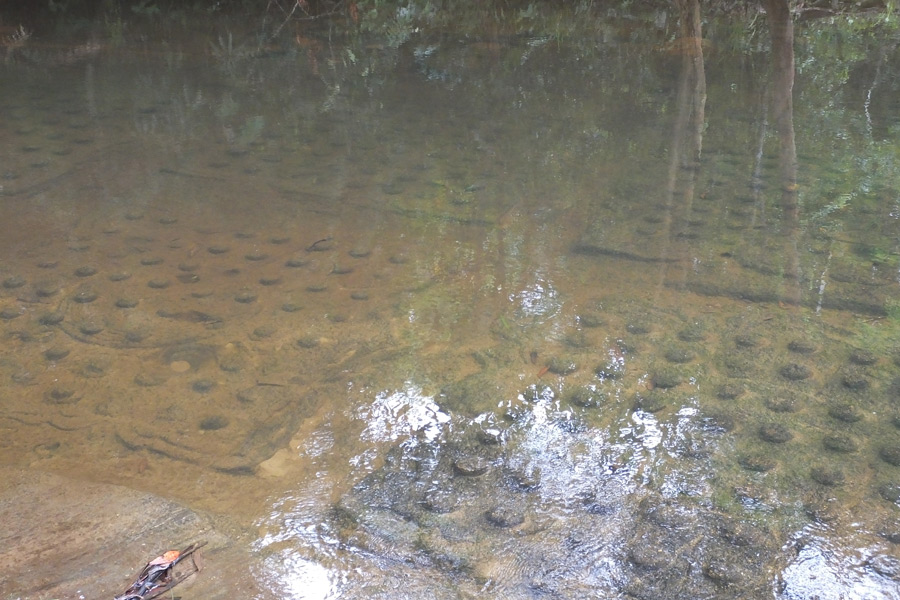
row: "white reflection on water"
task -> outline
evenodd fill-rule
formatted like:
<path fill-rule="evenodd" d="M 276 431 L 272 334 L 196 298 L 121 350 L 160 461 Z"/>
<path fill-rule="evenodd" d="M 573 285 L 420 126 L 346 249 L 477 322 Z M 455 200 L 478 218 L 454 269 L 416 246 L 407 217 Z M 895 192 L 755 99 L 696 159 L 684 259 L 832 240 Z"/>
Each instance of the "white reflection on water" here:
<path fill-rule="evenodd" d="M 775 594 L 779 600 L 805 600 L 814 598 L 820 600 L 900 600 L 900 590 L 897 583 L 883 573 L 886 569 L 882 565 L 900 563 L 896 558 L 878 554 L 877 547 L 854 548 L 850 540 L 835 539 L 834 533 L 821 525 L 811 525 L 797 534 L 800 548 L 796 558 L 781 572 L 781 591 Z"/>
<path fill-rule="evenodd" d="M 286 600 L 325 600 L 329 598 L 335 598 L 339 596 L 339 587 L 333 579 L 335 574 L 321 564 L 302 558 L 292 551 L 285 550 L 267 558 L 264 565 L 268 572 L 267 577 L 278 591 L 280 596 Z"/>
<path fill-rule="evenodd" d="M 395 441 L 402 437 L 406 437 L 418 432 L 421 440 L 427 442 L 434 442 L 439 438 L 443 425 L 450 421 L 450 416 L 441 410 L 431 396 L 425 395 L 419 386 L 406 382 L 406 387 L 401 390 L 379 392 L 372 403 L 361 407 L 357 412 L 357 417 L 365 422 L 366 426 L 360 437 L 363 441 L 380 442 Z"/>
<path fill-rule="evenodd" d="M 562 304 L 557 291 L 550 280 L 539 273 L 535 275 L 535 281 L 531 284 L 517 293 L 509 295 L 509 301 L 516 304 L 516 314 L 521 317 L 533 318 L 542 322 L 555 316 L 561 309 Z"/>
<path fill-rule="evenodd" d="M 624 466 L 627 460 L 623 455 L 628 451 L 628 445 L 612 442 L 606 429 L 586 428 L 581 431 L 577 430 L 578 419 L 570 411 L 559 411 L 552 398 L 552 393 L 545 398 L 531 407 L 531 417 L 522 432 L 523 438 L 517 452 L 517 466 L 540 473 L 540 487 L 534 491 L 542 496 L 541 511 L 552 512 L 560 508 L 571 507 L 573 502 L 580 502 L 588 492 L 598 501 L 606 500 L 620 503 L 633 488 L 628 477 L 609 477 L 614 472 L 623 475 L 632 468 Z"/>
<path fill-rule="evenodd" d="M 637 441 L 646 449 L 653 449 L 660 445 L 663 437 L 663 433 L 658 420 L 654 414 L 640 410 L 635 410 L 631 417 L 635 426 L 631 429 L 623 428 L 621 433 L 626 436 L 630 434 Z"/>
<path fill-rule="evenodd" d="M 323 600 L 340 597 L 342 587 L 346 584 L 346 574 L 339 569 L 330 568 L 312 557 L 329 557 L 337 542 L 329 528 L 324 526 L 330 504 L 330 484 L 327 478 L 318 477 L 302 489 L 275 502 L 271 509 L 269 517 L 260 522 L 260 539 L 253 543 L 254 550 L 267 555 L 255 574 L 259 581 L 281 598 L 288 600 Z"/>

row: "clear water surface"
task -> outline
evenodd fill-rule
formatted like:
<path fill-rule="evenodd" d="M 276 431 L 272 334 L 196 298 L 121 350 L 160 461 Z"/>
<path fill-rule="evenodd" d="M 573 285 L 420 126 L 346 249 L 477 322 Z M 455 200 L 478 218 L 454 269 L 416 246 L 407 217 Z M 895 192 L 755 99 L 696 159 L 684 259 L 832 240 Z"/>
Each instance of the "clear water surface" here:
<path fill-rule="evenodd" d="M 702 45 L 669 43 L 664 30 L 609 18 L 591 40 L 561 40 L 540 36 L 414 35 L 407 40 L 333 39 L 313 31 L 264 47 L 236 26 L 157 41 L 51 43 L 46 37 L 8 50 L 0 72 L 0 337 L 0 463 L 149 491 L 241 523 L 255 559 L 246 573 L 265 598 L 624 597 L 692 597 L 900 598 L 900 293 L 897 36 L 843 39 L 837 24 L 797 26 L 794 71 L 780 69 L 762 24 L 736 42 L 727 25 L 710 26 Z"/>

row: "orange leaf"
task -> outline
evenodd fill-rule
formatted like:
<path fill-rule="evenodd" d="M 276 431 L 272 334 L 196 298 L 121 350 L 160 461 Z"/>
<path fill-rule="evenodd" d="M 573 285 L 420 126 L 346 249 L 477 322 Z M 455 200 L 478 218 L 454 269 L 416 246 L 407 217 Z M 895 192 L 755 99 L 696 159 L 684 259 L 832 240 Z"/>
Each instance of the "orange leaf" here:
<path fill-rule="evenodd" d="M 149 562 L 148 565 L 161 565 L 171 563 L 179 557 L 180 553 L 178 550 L 171 550 L 166 552 L 162 555 Z"/>

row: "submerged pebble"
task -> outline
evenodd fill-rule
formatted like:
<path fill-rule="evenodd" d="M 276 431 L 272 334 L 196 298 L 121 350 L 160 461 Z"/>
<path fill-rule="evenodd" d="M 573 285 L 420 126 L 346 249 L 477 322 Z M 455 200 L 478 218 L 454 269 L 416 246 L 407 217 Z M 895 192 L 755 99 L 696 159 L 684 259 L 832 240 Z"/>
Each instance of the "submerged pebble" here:
<path fill-rule="evenodd" d="M 877 573 L 896 582 L 900 582 L 900 558 L 885 554 L 880 554 L 867 560 L 867 566 Z"/>
<path fill-rule="evenodd" d="M 767 442 L 780 444 L 785 443 L 793 439 L 793 435 L 788 428 L 783 425 L 775 423 L 768 423 L 761 426 L 759 430 L 759 434 L 760 438 Z"/>
<path fill-rule="evenodd" d="M 654 387 L 665 389 L 673 388 L 681 384 L 684 379 L 680 372 L 674 369 L 661 369 L 653 374 L 652 380 Z"/>
<path fill-rule="evenodd" d="M 137 344 L 141 342 L 145 339 L 146 335 L 139 331 L 132 330 L 125 332 L 124 337 L 125 341 L 130 344 Z"/>
<path fill-rule="evenodd" d="M 661 552 L 659 548 L 654 545 L 647 546 L 643 545 L 637 545 L 628 551 L 628 559 L 631 564 L 643 570 L 650 571 L 655 571 L 667 568 L 671 563 L 673 559 L 667 552 Z"/>
<path fill-rule="evenodd" d="M 38 322 L 42 325 L 49 326 L 56 325 L 63 321 L 64 317 L 64 314 L 60 312 L 52 312 L 43 314 L 39 317 Z"/>
<path fill-rule="evenodd" d="M 2 281 L 2 286 L 7 289 L 13 289 L 21 287 L 25 285 L 26 281 L 23 277 L 19 276 L 11 276 Z"/>
<path fill-rule="evenodd" d="M 666 360 L 672 363 L 679 364 L 684 364 L 693 361 L 696 357 L 696 352 L 689 348 L 681 347 L 671 347 L 665 351 L 665 356 Z"/>
<path fill-rule="evenodd" d="M 677 332 L 677 338 L 685 342 L 696 342 L 704 340 L 706 337 L 705 329 L 700 323 L 694 323 Z"/>
<path fill-rule="evenodd" d="M 629 322 L 625 327 L 628 332 L 635 335 L 644 335 L 648 334 L 651 330 L 649 325 L 645 323 L 641 322 Z"/>
<path fill-rule="evenodd" d="M 39 298 L 47 298 L 51 297 L 55 295 L 59 292 L 59 287 L 56 283 L 52 282 L 41 282 L 35 285 L 35 292 Z"/>
<path fill-rule="evenodd" d="M 847 453 L 857 452 L 859 446 L 857 442 L 850 436 L 842 434 L 824 436 L 823 440 L 823 444 L 826 449 L 834 452 Z"/>
<path fill-rule="evenodd" d="M 193 382 L 191 385 L 192 390 L 198 393 L 207 393 L 212 390 L 215 386 L 215 382 L 211 380 L 205 379 L 201 379 Z"/>
<path fill-rule="evenodd" d="M 217 431 L 226 428 L 229 424 L 228 418 L 220 415 L 207 417 L 201 420 L 198 426 L 201 431 Z"/>
<path fill-rule="evenodd" d="M 61 360 L 67 357 L 70 353 L 69 349 L 57 347 L 53 347 L 48 349 L 44 351 L 44 357 L 49 361 L 53 361 L 53 362 Z"/>
<path fill-rule="evenodd" d="M 486 512 L 485 516 L 488 522 L 495 526 L 503 528 L 508 528 L 518 526 L 524 522 L 524 514 L 520 509 L 502 504 L 498 504 Z"/>
<path fill-rule="evenodd" d="M 844 403 L 837 403 L 831 405 L 828 410 L 828 414 L 833 418 L 846 423 L 854 423 L 862 419 L 862 414 L 852 404 Z"/>
<path fill-rule="evenodd" d="M 189 371 L 191 368 L 191 363 L 185 360 L 176 360 L 169 363 L 169 367 L 173 372 L 178 373 L 183 373 Z"/>
<path fill-rule="evenodd" d="M 756 347 L 759 343 L 759 336 L 755 334 L 751 333 L 745 333 L 736 335 L 734 339 L 735 345 L 739 348 L 751 348 Z"/>
<path fill-rule="evenodd" d="M 811 469 L 810 475 L 813 480 L 818 483 L 825 486 L 835 486 L 843 484 L 845 480 L 845 475 L 840 469 L 826 466 L 818 466 Z"/>
<path fill-rule="evenodd" d="M 655 389 L 636 393 L 634 397 L 634 410 L 640 410 L 646 412 L 653 413 L 658 412 L 664 408 L 667 404 L 666 399 L 661 391 Z"/>
<path fill-rule="evenodd" d="M 879 452 L 879 456 L 886 462 L 895 466 L 900 466 L 900 444 L 896 444 L 894 445 L 887 445 L 882 447 Z"/>
<path fill-rule="evenodd" d="M 586 386 L 575 388 L 568 396 L 569 402 L 580 407 L 593 408 L 602 404 L 605 400 L 605 395 L 590 387 Z"/>
<path fill-rule="evenodd" d="M 610 380 L 620 380 L 624 374 L 624 362 L 612 361 L 609 363 L 599 366 L 594 370 L 595 374 L 601 381 Z"/>
<path fill-rule="evenodd" d="M 767 455 L 759 453 L 754 453 L 741 456 L 738 460 L 738 464 L 745 469 L 756 472 L 766 472 L 775 468 L 777 463 L 773 458 Z"/>
<path fill-rule="evenodd" d="M 856 370 L 848 370 L 843 373 L 841 377 L 842 384 L 849 390 L 858 391 L 862 391 L 868 389 L 870 385 L 868 378 L 862 373 Z"/>
<path fill-rule="evenodd" d="M 535 466 L 512 467 L 508 473 L 508 481 L 514 489 L 527 492 L 537 490 L 541 485 L 541 476 L 542 472 L 540 468 Z"/>
<path fill-rule="evenodd" d="M 801 339 L 797 339 L 789 342 L 787 346 L 788 350 L 797 354 L 808 355 L 814 353 L 817 348 L 815 344 L 807 340 Z"/>
<path fill-rule="evenodd" d="M 103 331 L 103 326 L 97 323 L 84 323 L 79 327 L 79 331 L 84 335 L 88 336 L 92 336 L 97 334 Z"/>
<path fill-rule="evenodd" d="M 62 388 L 54 388 L 45 393 L 44 398 L 47 403 L 65 405 L 77 403 L 80 399 L 80 397 L 76 396 L 73 390 Z"/>
<path fill-rule="evenodd" d="M 875 364 L 878 360 L 878 356 L 873 352 L 863 349 L 856 349 L 848 356 L 851 363 L 862 366 L 867 366 Z"/>
<path fill-rule="evenodd" d="M 779 372 L 785 378 L 792 381 L 797 381 L 804 380 L 810 377 L 812 373 L 810 368 L 796 363 L 789 363 L 781 368 Z"/>
<path fill-rule="evenodd" d="M 310 349 L 314 348 L 318 346 L 320 342 L 319 338 L 312 336 L 305 336 L 296 340 L 295 345 L 300 348 L 305 349 Z"/>
<path fill-rule="evenodd" d="M 421 504 L 425 509 L 438 514 L 444 514 L 452 512 L 458 508 L 460 501 L 459 497 L 451 490 L 436 488 L 427 491 L 423 496 Z"/>
<path fill-rule="evenodd" d="M 276 326 L 269 324 L 263 325 L 256 328 L 252 331 L 250 337 L 254 340 L 261 340 L 272 336 L 277 330 Z"/>
<path fill-rule="evenodd" d="M 884 482 L 878 486 L 877 490 L 880 496 L 889 502 L 896 503 L 900 503 L 900 483 L 892 482 Z M 897 539 L 893 543 L 900 543 L 900 530 L 895 534 Z"/>
<path fill-rule="evenodd" d="M 97 269 L 91 266 L 84 266 L 77 268 L 74 272 L 75 275 L 82 278 L 87 277 L 93 276 L 97 273 Z"/>
<path fill-rule="evenodd" d="M 159 374 L 153 373 L 139 373 L 134 378 L 134 383 L 141 387 L 153 387 L 161 385 L 165 382 L 165 378 Z"/>
<path fill-rule="evenodd" d="M 779 397 L 769 397 L 764 402 L 765 407 L 773 412 L 784 413 L 791 413 L 797 410 L 795 401 L 791 398 Z"/>
<path fill-rule="evenodd" d="M 729 561 L 723 558 L 717 558 L 710 561 L 707 565 L 703 567 L 703 573 L 705 576 L 718 584 L 725 586 L 740 583 L 745 577 L 740 565 Z"/>
<path fill-rule="evenodd" d="M 22 312 L 18 307 L 7 307 L 0 310 L 0 320 L 11 320 L 21 316 Z"/>
<path fill-rule="evenodd" d="M 90 303 L 94 301 L 98 298 L 98 294 L 92 290 L 88 289 L 81 289 L 75 293 L 72 297 L 72 301 L 79 304 L 85 304 Z"/>
<path fill-rule="evenodd" d="M 563 357 L 553 357 L 546 364 L 547 368 L 551 373 L 562 376 L 570 374 L 576 371 L 578 367 L 575 361 L 569 358 Z"/>
<path fill-rule="evenodd" d="M 704 431 L 718 434 L 727 433 L 733 431 L 735 427 L 735 418 L 729 414 L 716 412 L 701 414 L 699 421 Z"/>
<path fill-rule="evenodd" d="M 482 475 L 487 472 L 489 466 L 489 462 L 479 457 L 460 457 L 454 461 L 453 465 L 454 471 L 457 475 L 474 477 Z"/>
<path fill-rule="evenodd" d="M 310 261 L 306 259 L 300 258 L 291 258 L 286 261 L 285 264 L 287 267 L 294 268 L 299 268 L 308 265 Z"/>

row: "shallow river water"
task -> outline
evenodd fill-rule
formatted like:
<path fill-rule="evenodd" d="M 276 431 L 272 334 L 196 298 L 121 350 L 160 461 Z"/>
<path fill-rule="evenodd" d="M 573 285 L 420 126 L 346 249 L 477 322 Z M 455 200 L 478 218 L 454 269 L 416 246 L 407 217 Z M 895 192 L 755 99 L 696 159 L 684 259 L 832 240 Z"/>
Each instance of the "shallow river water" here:
<path fill-rule="evenodd" d="M 897 38 L 841 57 L 820 51 L 837 25 L 797 27 L 794 89 L 770 56 L 765 26 L 740 49 L 726 41 L 724 25 L 697 47 L 665 43 L 665 31 L 608 18 L 591 41 L 499 35 L 484 39 L 420 34 L 400 39 L 333 39 L 314 29 L 263 47 L 236 26 L 172 36 L 8 43 L 0 85 L 0 465 L 151 493 L 202 514 L 226 517 L 235 529 L 212 543 L 195 597 L 229 597 L 215 554 L 239 545 L 249 558 L 238 576 L 260 598 L 900 598 L 900 193 Z M 51 598 L 22 570 L 0 587 L 1 598 Z M 58 565 L 56 590 L 65 590 L 69 567 Z M 127 585 L 128 571 L 103 576 Z"/>

